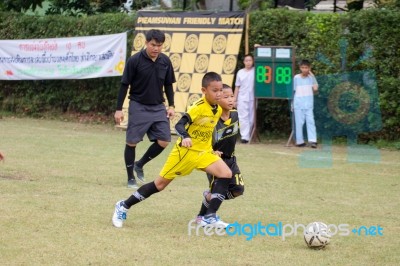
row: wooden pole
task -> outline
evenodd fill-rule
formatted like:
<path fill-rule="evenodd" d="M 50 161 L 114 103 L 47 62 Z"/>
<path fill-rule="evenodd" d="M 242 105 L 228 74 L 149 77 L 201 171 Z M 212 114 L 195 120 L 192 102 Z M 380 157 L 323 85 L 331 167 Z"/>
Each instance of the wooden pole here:
<path fill-rule="evenodd" d="M 248 144 L 251 144 L 256 139 L 259 141 L 257 142 L 261 142 L 260 138 L 258 134 L 257 127 L 257 111 L 258 101 L 259 100 L 255 99 L 253 107 L 254 109 L 254 123 L 251 132 L 250 140 L 249 140 Z M 249 42 L 249 30 L 250 26 L 249 13 L 246 13 L 245 32 L 245 54 L 249 54 L 250 53 Z"/>
<path fill-rule="evenodd" d="M 249 19 L 249 13 L 246 13 L 245 31 L 245 54 L 248 54 L 249 52 L 249 22 L 250 24 Z"/>

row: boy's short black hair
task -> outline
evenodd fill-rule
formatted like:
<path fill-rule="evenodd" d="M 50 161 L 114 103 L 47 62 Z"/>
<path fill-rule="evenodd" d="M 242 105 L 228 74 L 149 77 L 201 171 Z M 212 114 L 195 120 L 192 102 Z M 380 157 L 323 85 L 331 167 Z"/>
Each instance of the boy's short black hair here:
<path fill-rule="evenodd" d="M 209 72 L 205 74 L 202 79 L 202 87 L 206 88 L 212 81 L 222 81 L 221 76 L 215 72 Z"/>
<path fill-rule="evenodd" d="M 311 62 L 310 61 L 306 59 L 302 59 L 299 63 L 299 67 L 300 66 L 304 65 L 310 67 L 311 66 Z"/>
<path fill-rule="evenodd" d="M 243 58 L 243 59 L 249 56 L 250 57 L 254 60 L 254 56 L 252 54 L 248 53 L 249 54 L 245 54 Z"/>
<path fill-rule="evenodd" d="M 223 89 L 232 89 L 232 87 L 224 83 L 223 85 Z"/>
<path fill-rule="evenodd" d="M 146 34 L 146 41 L 149 42 L 154 39 L 157 43 L 164 43 L 165 41 L 165 35 L 162 31 L 155 29 L 150 29 Z"/>

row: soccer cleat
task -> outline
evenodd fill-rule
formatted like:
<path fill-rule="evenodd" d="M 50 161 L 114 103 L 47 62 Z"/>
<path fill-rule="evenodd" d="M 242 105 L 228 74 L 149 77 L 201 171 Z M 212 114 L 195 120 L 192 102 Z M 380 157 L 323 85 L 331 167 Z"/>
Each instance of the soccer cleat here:
<path fill-rule="evenodd" d="M 200 225 L 204 227 L 207 226 L 218 228 L 225 228 L 229 226 L 229 224 L 222 221 L 219 216 L 212 216 L 208 218 L 207 219 L 204 215 L 201 220 Z"/>
<path fill-rule="evenodd" d="M 137 162 L 135 162 L 134 167 L 134 171 L 135 171 L 138 178 L 141 183 L 145 183 L 145 179 L 144 175 L 143 168 L 137 166 Z"/>
<path fill-rule="evenodd" d="M 296 144 L 296 147 L 306 147 L 306 144 L 304 143 L 300 143 L 302 144 Z"/>
<path fill-rule="evenodd" d="M 116 203 L 114 213 L 112 218 L 112 222 L 115 227 L 120 228 L 123 226 L 123 221 L 126 220 L 127 214 L 128 209 L 122 206 L 123 201 L 121 200 Z"/>
<path fill-rule="evenodd" d="M 196 224 L 201 225 L 202 220 L 204 216 L 200 215 L 198 215 L 195 220 L 196 220 Z M 218 214 L 217 216 L 216 216 L 218 220 L 219 218 Z"/>
<path fill-rule="evenodd" d="M 135 179 L 129 179 L 127 185 L 128 189 L 129 188 L 137 189 L 138 187 L 137 183 Z"/>

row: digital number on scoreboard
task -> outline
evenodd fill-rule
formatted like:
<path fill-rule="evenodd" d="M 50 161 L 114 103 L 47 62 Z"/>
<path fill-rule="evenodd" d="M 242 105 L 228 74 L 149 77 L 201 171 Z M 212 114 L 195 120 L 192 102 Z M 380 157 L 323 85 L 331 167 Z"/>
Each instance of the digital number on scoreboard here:
<path fill-rule="evenodd" d="M 290 99 L 292 98 L 294 65 L 294 51 L 293 47 L 278 47 L 258 46 L 255 51 L 255 98 L 273 98 Z"/>

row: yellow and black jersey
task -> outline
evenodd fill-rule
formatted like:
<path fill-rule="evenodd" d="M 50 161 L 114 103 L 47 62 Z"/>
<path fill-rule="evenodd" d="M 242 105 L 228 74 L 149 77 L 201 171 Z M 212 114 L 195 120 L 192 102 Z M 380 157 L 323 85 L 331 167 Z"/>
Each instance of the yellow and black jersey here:
<path fill-rule="evenodd" d="M 189 120 L 185 128 L 186 131 L 189 135 L 192 140 L 192 145 L 191 149 L 199 151 L 208 151 L 212 150 L 212 135 L 215 127 L 221 116 L 222 112 L 222 108 L 217 105 L 213 106 L 208 103 L 204 97 L 202 97 L 191 105 L 185 115 Z M 181 138 L 178 141 L 179 144 L 181 142 Z"/>
<path fill-rule="evenodd" d="M 223 152 L 222 157 L 227 158 L 232 157 L 234 154 L 237 136 L 239 132 L 239 123 L 238 114 L 236 110 L 231 110 L 229 118 L 225 122 L 221 117 L 219 120 L 215 128 L 213 136 L 213 150 Z"/>

